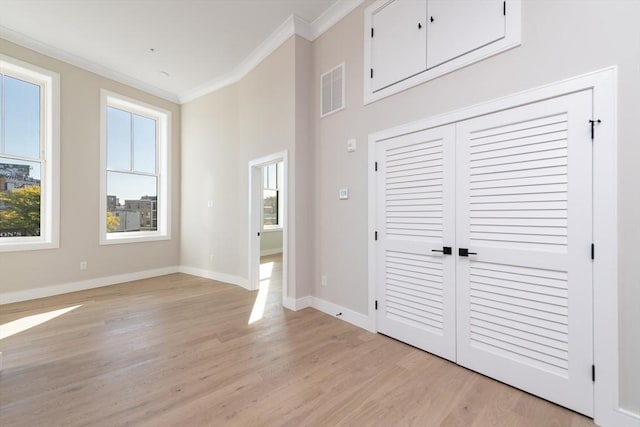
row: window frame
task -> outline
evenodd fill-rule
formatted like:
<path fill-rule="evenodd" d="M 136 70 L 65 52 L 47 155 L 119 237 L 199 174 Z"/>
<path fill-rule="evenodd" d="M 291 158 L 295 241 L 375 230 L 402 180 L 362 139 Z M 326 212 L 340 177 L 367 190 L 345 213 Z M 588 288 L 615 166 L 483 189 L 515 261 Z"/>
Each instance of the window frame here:
<path fill-rule="evenodd" d="M 261 209 L 261 226 L 263 232 L 269 232 L 282 231 L 283 227 L 282 222 L 282 215 L 283 201 L 281 196 L 282 184 L 281 186 L 282 176 L 282 171 L 283 167 L 281 161 L 263 165 L 262 178 L 262 186 Z M 276 191 L 277 203 L 277 224 L 271 225 L 264 225 L 264 190 Z M 276 170 L 275 176 L 276 178 L 276 184 L 275 188 L 267 188 L 264 179 L 264 171 L 271 166 L 275 166 Z"/>
<path fill-rule="evenodd" d="M 100 245 L 146 242 L 165 240 L 171 240 L 171 175 L 171 112 L 167 110 L 101 88 L 100 107 L 100 221 L 99 227 L 100 239 Z M 137 231 L 117 233 L 108 233 L 106 224 L 107 204 L 107 174 L 110 170 L 107 166 L 107 107 L 119 109 L 127 112 L 156 120 L 157 126 L 156 157 L 157 171 L 157 231 Z"/>
<path fill-rule="evenodd" d="M 59 248 L 60 196 L 60 78 L 59 74 L 32 64 L 4 55 L 0 54 L 0 72 L 4 75 L 31 83 L 40 87 L 40 152 L 39 159 L 41 171 L 40 186 L 41 193 L 40 214 L 40 236 L 21 236 L 0 238 L 0 252 L 8 252 L 53 249 Z M 2 154 L 3 158 L 7 160 L 24 160 L 33 161 L 35 160 Z"/>

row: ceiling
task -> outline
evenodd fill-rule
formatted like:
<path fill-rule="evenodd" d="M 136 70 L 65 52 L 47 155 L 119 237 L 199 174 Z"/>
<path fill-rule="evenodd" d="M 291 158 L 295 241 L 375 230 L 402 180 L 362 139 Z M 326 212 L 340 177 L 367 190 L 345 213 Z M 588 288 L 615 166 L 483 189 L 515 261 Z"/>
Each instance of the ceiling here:
<path fill-rule="evenodd" d="M 184 102 L 238 80 L 270 52 L 296 32 L 311 41 L 361 2 L 354 0 L 0 0 L 0 37 L 14 42 L 177 102 Z"/>

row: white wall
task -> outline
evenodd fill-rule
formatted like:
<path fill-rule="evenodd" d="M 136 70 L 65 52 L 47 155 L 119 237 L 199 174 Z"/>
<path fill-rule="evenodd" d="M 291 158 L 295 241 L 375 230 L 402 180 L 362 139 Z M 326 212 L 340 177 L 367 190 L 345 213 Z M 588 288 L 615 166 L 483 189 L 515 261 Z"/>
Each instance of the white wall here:
<path fill-rule="evenodd" d="M 637 124 L 640 110 L 640 1 L 523 1 L 523 23 L 522 46 L 363 107 L 363 10 L 372 0 L 368 0 L 312 44 L 313 64 L 313 82 L 317 82 L 321 73 L 341 62 L 346 61 L 347 109 L 320 120 L 318 90 L 314 87 L 314 142 L 316 205 L 313 295 L 363 313 L 367 313 L 367 141 L 368 133 L 443 113 L 612 65 L 619 64 L 619 202 L 620 250 L 619 254 L 620 348 L 620 394 L 622 407 L 640 414 L 640 312 L 637 308 L 640 297 L 640 269 L 636 267 L 640 234 L 637 220 L 640 216 L 640 193 L 637 189 L 640 173 L 637 163 L 640 156 L 640 128 Z M 343 186 L 351 190 L 349 201 L 338 201 L 337 192 Z M 358 151 L 346 153 L 347 138 L 357 138 Z M 320 287 L 319 274 L 327 274 L 328 287 Z"/>
<path fill-rule="evenodd" d="M 272 254 L 281 253 L 283 248 L 283 234 L 282 230 L 271 230 L 267 231 L 263 230 L 260 237 L 260 247 L 261 255 L 268 255 Z"/>
<path fill-rule="evenodd" d="M 312 255 L 310 251 L 300 250 L 308 236 L 296 233 L 297 227 L 306 227 L 307 218 L 303 215 L 311 203 L 310 181 L 313 170 L 308 166 L 310 150 L 305 148 L 311 140 L 297 141 L 307 123 L 303 120 L 309 99 L 304 96 L 305 88 L 298 90 L 300 82 L 296 72 L 298 51 L 302 56 L 311 49 L 309 43 L 293 36 L 236 84 L 182 105 L 182 150 L 182 216 L 181 265 L 230 276 L 240 283 L 247 280 L 249 251 L 248 242 L 248 165 L 251 160 L 285 150 L 289 152 L 288 246 L 289 250 L 289 296 L 296 297 L 296 290 L 308 296 L 310 279 L 307 275 Z M 208 200 L 213 201 L 213 208 L 207 208 Z M 297 102 L 302 102 L 302 108 L 297 108 Z"/>
<path fill-rule="evenodd" d="M 179 260 L 180 214 L 180 107 L 175 104 L 38 53 L 4 40 L 0 38 L 0 53 L 50 70 L 60 75 L 61 109 L 61 122 L 60 145 L 61 150 L 60 249 L 14 252 L 4 252 L 0 254 L 0 291 L 4 295 L 18 294 L 33 297 L 43 294 L 35 289 L 86 281 L 93 279 L 176 266 Z M 172 240 L 145 243 L 125 244 L 99 246 L 100 195 L 99 176 L 100 116 L 100 89 L 104 89 L 172 111 L 172 182 L 172 203 L 170 207 L 172 218 Z M 88 269 L 80 272 L 79 261 L 88 261 Z"/>

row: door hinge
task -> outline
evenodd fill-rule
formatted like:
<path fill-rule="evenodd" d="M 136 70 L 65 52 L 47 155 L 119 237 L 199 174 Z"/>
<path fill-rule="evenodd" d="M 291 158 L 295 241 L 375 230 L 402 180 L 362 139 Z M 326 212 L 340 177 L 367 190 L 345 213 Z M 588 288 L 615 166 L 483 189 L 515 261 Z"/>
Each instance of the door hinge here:
<path fill-rule="evenodd" d="M 370 71 L 370 78 L 373 78 L 373 68 L 371 68 Z"/>
<path fill-rule="evenodd" d="M 503 15 L 506 16 L 506 1 L 503 1 Z"/>
<path fill-rule="evenodd" d="M 378 171 L 378 162 L 376 162 L 378 161 L 374 162 L 374 170 L 377 171 Z"/>
<path fill-rule="evenodd" d="M 595 120 L 589 120 L 589 122 L 591 126 L 591 139 L 594 140 L 595 136 L 595 125 L 596 123 L 600 124 L 602 121 L 599 119 Z"/>
<path fill-rule="evenodd" d="M 592 365 L 592 381 L 595 382 L 595 365 Z"/>
<path fill-rule="evenodd" d="M 374 233 L 374 240 L 376 240 L 377 242 L 378 238 L 378 233 L 376 230 Z"/>
<path fill-rule="evenodd" d="M 374 29 L 375 28 L 371 27 L 371 36 L 373 39 L 374 35 Z"/>
<path fill-rule="evenodd" d="M 379 301 L 375 300 L 375 310 L 378 310 L 378 302 Z"/>
<path fill-rule="evenodd" d="M 592 242 L 591 247 L 591 259 L 594 260 L 595 258 L 595 246 Z"/>

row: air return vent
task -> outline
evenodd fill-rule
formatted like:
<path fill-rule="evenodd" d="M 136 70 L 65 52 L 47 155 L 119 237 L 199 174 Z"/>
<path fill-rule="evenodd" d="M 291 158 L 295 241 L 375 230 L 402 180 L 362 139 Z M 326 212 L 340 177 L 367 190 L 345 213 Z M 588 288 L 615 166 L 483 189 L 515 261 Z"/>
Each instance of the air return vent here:
<path fill-rule="evenodd" d="M 333 113 L 345 108 L 345 64 L 342 63 L 321 75 L 320 81 L 321 89 L 321 118 Z"/>

